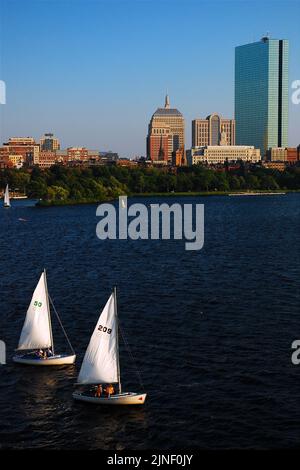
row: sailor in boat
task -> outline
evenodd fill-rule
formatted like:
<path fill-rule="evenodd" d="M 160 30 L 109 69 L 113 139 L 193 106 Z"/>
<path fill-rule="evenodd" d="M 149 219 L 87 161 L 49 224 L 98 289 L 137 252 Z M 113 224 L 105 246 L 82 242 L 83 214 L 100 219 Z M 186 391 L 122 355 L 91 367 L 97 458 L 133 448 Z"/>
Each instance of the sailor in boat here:
<path fill-rule="evenodd" d="M 95 389 L 90 389 L 89 392 L 80 391 L 76 391 L 72 394 L 75 400 L 108 405 L 141 405 L 145 402 L 146 394 L 132 392 L 122 393 L 120 375 L 118 332 L 119 327 L 117 309 L 116 289 L 115 287 L 99 317 L 84 357 L 77 381 L 76 386 L 83 387 L 90 385 L 94 385 Z M 103 399 L 99 397 L 98 393 L 101 389 L 99 384 L 106 384 L 104 389 L 105 394 Z"/>
<path fill-rule="evenodd" d="M 48 292 L 46 276 L 46 271 L 44 270 L 34 291 L 29 307 L 27 311 L 18 346 L 17 353 L 13 358 L 14 362 L 32 365 L 57 365 L 74 364 L 76 356 L 61 321 Z M 49 300 L 52 306 L 62 330 L 66 338 L 72 352 L 71 354 L 55 354 L 54 350 L 51 317 Z"/>
<path fill-rule="evenodd" d="M 115 392 L 114 388 L 112 384 L 110 384 L 106 386 L 105 391 L 106 394 L 108 398 L 111 398 L 109 397 L 115 393 Z"/>
<path fill-rule="evenodd" d="M 96 388 L 95 395 L 93 396 L 100 398 L 102 394 L 103 391 L 102 384 L 99 384 Z"/>
<path fill-rule="evenodd" d="M 42 359 L 46 359 L 53 356 L 53 352 L 52 352 L 51 348 L 46 348 L 48 349 L 41 349 L 33 351 L 33 355 L 34 353 L 37 357 L 38 358 Z"/>
<path fill-rule="evenodd" d="M 51 348 L 48 348 L 47 351 L 47 357 L 52 357 L 53 356 L 53 352 Z"/>

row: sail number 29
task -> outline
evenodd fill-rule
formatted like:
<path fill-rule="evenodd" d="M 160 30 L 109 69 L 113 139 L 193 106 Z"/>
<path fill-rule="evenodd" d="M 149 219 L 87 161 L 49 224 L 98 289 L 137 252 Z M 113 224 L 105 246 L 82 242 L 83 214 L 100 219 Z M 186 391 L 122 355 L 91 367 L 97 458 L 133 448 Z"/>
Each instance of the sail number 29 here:
<path fill-rule="evenodd" d="M 100 325 L 99 325 L 98 329 L 99 331 L 103 331 L 104 333 L 111 334 L 112 330 L 111 328 L 108 328 L 104 326 Z"/>

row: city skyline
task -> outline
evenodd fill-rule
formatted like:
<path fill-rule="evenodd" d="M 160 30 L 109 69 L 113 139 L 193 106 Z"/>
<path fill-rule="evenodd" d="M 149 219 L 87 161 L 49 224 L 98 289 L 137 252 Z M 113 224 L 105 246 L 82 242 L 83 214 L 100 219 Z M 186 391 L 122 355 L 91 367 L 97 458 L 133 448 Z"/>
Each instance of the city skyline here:
<path fill-rule="evenodd" d="M 72 10 L 68 1 L 28 1 L 25 5 L 16 0 L 2 3 L 1 30 L 1 77 L 7 83 L 7 104 L 0 107 L 1 129 L 0 137 L 3 142 L 13 135 L 41 137 L 49 128 L 60 139 L 62 147 L 79 146 L 115 151 L 124 156 L 146 155 L 145 138 L 148 123 L 155 108 L 163 102 L 167 87 L 173 106 L 182 112 L 186 123 L 186 148 L 191 146 L 191 120 L 214 113 L 234 119 L 234 50 L 236 46 L 257 41 L 269 30 L 272 38 L 288 38 L 290 46 L 289 93 L 291 97 L 291 83 L 300 78 L 300 68 L 297 58 L 300 54 L 300 34 L 297 28 L 299 5 L 295 2 L 273 2 L 270 10 L 270 2 L 201 2 L 190 1 L 188 9 L 185 2 L 173 1 L 171 10 L 169 1 L 160 2 L 160 15 L 152 7 L 156 2 L 119 1 L 79 2 L 72 2 Z M 289 147 L 299 145 L 300 107 L 290 103 Z M 226 34 L 221 26 L 225 12 L 228 16 Z M 10 28 L 12 24 L 19 34 L 11 35 Z M 199 28 L 199 17 L 205 18 Z M 179 21 L 183 28 L 177 28 Z"/>

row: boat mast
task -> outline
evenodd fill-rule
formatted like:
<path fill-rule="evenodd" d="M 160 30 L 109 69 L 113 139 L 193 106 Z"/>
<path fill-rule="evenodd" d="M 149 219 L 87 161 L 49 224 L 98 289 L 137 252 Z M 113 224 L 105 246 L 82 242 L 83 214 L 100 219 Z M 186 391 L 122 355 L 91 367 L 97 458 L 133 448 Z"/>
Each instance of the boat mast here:
<path fill-rule="evenodd" d="M 50 312 L 49 297 L 47 284 L 46 273 L 46 269 L 44 269 L 44 277 L 46 293 L 47 301 L 48 312 L 48 316 L 50 331 L 51 339 L 52 351 L 53 355 L 55 354 L 54 349 L 54 345 L 52 329 L 51 318 Z"/>
<path fill-rule="evenodd" d="M 120 370 L 119 350 L 119 337 L 118 332 L 119 326 L 117 308 L 117 290 L 115 286 L 113 291 L 114 295 L 114 303 L 115 307 L 116 325 L 116 333 L 117 353 L 117 372 L 118 378 L 119 394 L 121 394 L 121 389 Z"/>

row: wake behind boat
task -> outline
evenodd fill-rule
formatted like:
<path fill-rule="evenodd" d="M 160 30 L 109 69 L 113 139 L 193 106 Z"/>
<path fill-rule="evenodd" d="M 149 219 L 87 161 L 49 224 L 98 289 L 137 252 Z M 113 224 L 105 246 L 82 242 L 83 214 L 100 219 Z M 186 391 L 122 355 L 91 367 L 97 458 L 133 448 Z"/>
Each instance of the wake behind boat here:
<path fill-rule="evenodd" d="M 120 374 L 119 349 L 118 333 L 119 327 L 117 312 L 117 304 L 116 287 L 109 298 L 99 318 L 91 338 L 82 363 L 76 386 L 89 386 L 89 391 L 77 391 L 73 393 L 73 398 L 77 400 L 92 403 L 99 405 L 139 405 L 144 404 L 146 397 L 146 393 L 136 393 L 134 392 L 122 393 Z M 114 388 L 112 384 L 116 384 L 118 388 L 118 393 L 114 394 Z M 106 387 L 102 384 L 108 384 Z"/>
<path fill-rule="evenodd" d="M 65 365 L 75 363 L 76 356 L 56 310 L 52 302 L 52 305 L 61 327 L 73 354 L 55 354 L 52 331 L 50 307 L 49 302 L 49 298 L 45 269 L 40 278 L 33 295 L 26 316 L 19 342 L 17 352 L 13 359 L 14 362 L 28 365 L 43 366 Z"/>

